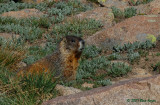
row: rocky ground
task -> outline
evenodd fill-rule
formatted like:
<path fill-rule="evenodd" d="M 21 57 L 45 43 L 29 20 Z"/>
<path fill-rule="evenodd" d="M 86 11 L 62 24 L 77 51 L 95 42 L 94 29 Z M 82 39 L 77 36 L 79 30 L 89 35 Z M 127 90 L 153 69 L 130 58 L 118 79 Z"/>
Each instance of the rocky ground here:
<path fill-rule="evenodd" d="M 91 60 L 98 59 L 103 56 L 108 58 L 113 70 L 113 64 L 119 62 L 124 64 L 126 68 L 131 67 L 131 70 L 124 75 L 120 75 L 116 76 L 111 75 L 107 74 L 109 72 L 105 70 L 107 64 L 102 64 L 103 67 L 95 66 L 96 70 L 93 74 L 97 77 L 96 79 L 91 76 L 82 76 L 80 71 L 77 76 L 77 81 L 73 81 L 68 83 L 61 83 L 57 84 L 55 88 L 58 92 L 57 96 L 65 96 L 63 97 L 59 97 L 52 100 L 44 103 L 45 104 L 52 104 L 59 105 L 57 104 L 68 105 L 80 105 L 84 104 L 89 105 L 102 105 L 100 104 L 114 105 L 118 104 L 123 105 L 125 104 L 132 105 L 142 104 L 147 105 L 158 105 L 160 102 L 159 94 L 160 86 L 159 81 L 160 75 L 156 75 L 160 73 L 160 41 L 159 37 L 160 33 L 160 0 L 109 0 L 96 2 L 81 0 L 80 3 L 87 5 L 91 5 L 92 9 L 87 9 L 83 11 L 84 8 L 78 12 L 73 13 L 66 15 L 64 19 L 61 19 L 64 17 L 55 12 L 57 10 L 50 10 L 55 6 L 51 3 L 45 8 L 49 11 L 39 8 L 41 7 L 19 9 L 19 10 L 14 9 L 8 10 L 4 12 L 0 10 L 0 16 L 5 18 L 10 17 L 21 20 L 18 24 L 27 27 L 27 22 L 31 24 L 24 19 L 34 18 L 32 17 L 39 18 L 46 21 L 39 21 L 43 23 L 37 24 L 34 20 L 35 24 L 31 21 L 35 27 L 34 26 L 34 30 L 27 28 L 22 31 L 22 32 L 18 30 L 18 26 L 11 26 L 16 27 L 15 29 L 7 28 L 10 26 L 0 26 L 0 37 L 11 40 L 13 37 L 20 38 L 26 40 L 25 45 L 31 49 L 29 54 L 27 53 L 29 57 L 20 61 L 17 65 L 21 66 L 25 66 L 32 63 L 53 51 L 54 50 L 49 50 L 48 53 L 43 53 L 48 49 L 56 49 L 52 46 L 57 43 L 55 40 L 59 40 L 64 34 L 77 34 L 81 36 L 85 41 L 87 46 L 93 46 L 93 45 L 97 48 L 94 53 L 94 49 L 92 58 L 92 53 L 88 51 L 90 55 L 89 58 L 86 51 L 82 57 L 82 61 L 90 62 L 92 64 Z M 120 47 L 127 43 L 133 43 L 137 41 L 141 43 L 145 43 L 148 39 L 155 46 L 147 47 L 151 44 L 146 44 L 142 45 L 141 44 L 142 48 L 136 48 L 125 47 Z M 142 99 L 146 100 L 151 99 L 151 101 L 157 100 L 155 102 L 149 102 L 143 103 L 138 100 L 131 100 L 134 99 Z M 37 34 L 37 37 L 32 36 L 28 36 L 24 33 L 30 34 L 34 33 L 33 35 L 38 32 L 38 28 L 44 32 Z M 81 61 L 79 71 L 89 68 L 89 67 L 82 66 L 86 64 Z M 105 86 L 111 84 L 107 82 L 100 83 L 100 81 L 107 80 L 109 79 L 112 85 L 108 86 Z M 22 2 L 29 3 L 33 3 L 33 0 L 25 0 Z M 85 19 L 94 19 L 94 21 L 88 22 L 82 20 Z M 45 97 L 44 101 L 49 99 L 54 96 L 50 95 L 52 96 Z M 57 8 L 63 8 L 63 5 L 58 4 Z M 0 20 L 1 25 L 8 21 Z M 16 20 L 7 20 L 17 24 Z M 37 0 L 36 3 L 40 3 L 45 1 Z M 64 14 L 67 14 L 66 10 L 70 10 L 65 8 L 64 10 Z M 102 49 L 101 53 L 98 52 L 97 49 Z M 102 87 L 104 88 L 91 89 L 96 87 Z M 79 8 L 75 3 L 74 8 Z M 87 90 L 92 89 L 86 92 L 82 92 L 83 90 Z M 77 19 L 79 20 L 77 23 L 73 20 Z M 101 65 L 100 64 L 92 62 L 95 65 Z M 25 30 L 32 30 L 26 33 Z M 40 54 L 35 52 L 37 51 L 41 51 Z M 113 53 L 117 56 L 112 57 Z M 103 76 L 101 75 L 106 73 L 107 75 Z M 45 15 L 49 15 L 50 16 L 42 17 Z M 84 74 L 91 73 L 93 72 L 87 72 Z M 129 53 L 131 49 L 133 52 Z M 135 79 L 137 78 L 144 78 L 142 79 Z M 55 2 L 61 2 L 56 0 Z M 33 47 L 35 46 L 41 46 L 39 47 Z M 138 57 L 136 59 L 136 53 Z M 120 55 L 120 58 L 116 57 Z M 127 82 L 121 82 L 127 80 Z M 52 47 L 49 46 L 50 43 Z M 78 80 L 80 78 L 83 80 Z M 54 16 L 54 19 L 51 17 Z M 125 49 L 129 48 L 130 50 Z M 126 100 L 129 99 L 129 102 Z M 73 26 L 73 28 L 69 28 Z M 102 24 L 98 23 L 101 22 Z M 76 24 L 83 24 L 79 25 Z M 76 95 L 69 95 L 74 94 Z"/>

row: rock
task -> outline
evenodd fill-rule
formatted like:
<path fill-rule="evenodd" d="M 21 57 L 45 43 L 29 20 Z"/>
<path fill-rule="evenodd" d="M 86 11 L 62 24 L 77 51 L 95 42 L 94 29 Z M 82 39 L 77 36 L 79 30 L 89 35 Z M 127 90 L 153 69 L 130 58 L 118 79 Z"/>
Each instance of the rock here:
<path fill-rule="evenodd" d="M 120 9 L 121 10 L 123 10 L 129 6 L 128 2 L 120 0 L 105 0 L 106 1 L 104 2 L 100 2 L 101 4 L 108 8 L 111 8 L 113 6 Z M 98 0 L 100 1 L 104 1 L 104 0 Z"/>
<path fill-rule="evenodd" d="M 133 70 L 132 68 L 132 73 L 135 74 L 131 77 L 137 78 L 148 77 L 153 76 L 144 69 L 140 68 L 134 68 Z"/>
<path fill-rule="evenodd" d="M 26 67 L 27 65 L 27 64 L 21 61 L 21 62 L 17 64 L 18 69 L 19 68 Z"/>
<path fill-rule="evenodd" d="M 159 0 L 155 0 L 147 4 L 142 4 L 134 7 L 137 9 L 137 13 L 139 14 L 143 14 L 141 15 L 146 14 L 159 14 L 160 12 L 160 1 Z"/>
<path fill-rule="evenodd" d="M 18 39 L 20 36 L 18 34 L 6 33 L 0 33 L 0 37 L 11 40 L 13 38 L 14 38 Z"/>
<path fill-rule="evenodd" d="M 83 85 L 82 83 L 82 87 L 87 88 L 85 87 L 89 88 L 93 88 L 94 84 L 92 84 L 85 82 Z"/>
<path fill-rule="evenodd" d="M 60 85 L 57 84 L 55 88 L 58 92 L 59 90 L 60 95 L 64 96 L 77 93 L 82 92 L 81 90 L 71 87 L 68 87 Z"/>
<path fill-rule="evenodd" d="M 149 3 L 151 9 L 150 12 L 152 14 L 160 14 L 160 0 L 153 0 L 153 1 Z"/>
<path fill-rule="evenodd" d="M 99 7 L 98 7 L 94 9 L 89 11 L 83 12 L 75 16 L 76 18 L 85 19 L 83 18 L 92 19 L 90 18 L 101 21 L 104 25 L 104 27 L 107 27 L 105 28 L 113 26 L 112 25 L 113 19 L 114 21 L 114 16 L 111 9 Z"/>
<path fill-rule="evenodd" d="M 125 43 L 132 42 L 130 43 L 137 41 L 143 42 L 147 40 L 148 35 L 155 35 L 153 36 L 158 37 L 159 34 L 160 36 L 160 15 L 145 15 L 143 16 L 135 16 L 127 19 L 119 23 L 118 23 L 114 26 L 98 32 L 94 34 L 86 39 L 85 40 L 88 45 L 96 45 L 97 47 L 108 48 L 113 48 L 113 46 L 118 45 L 123 45 Z"/>
<path fill-rule="evenodd" d="M 156 76 L 134 79 L 126 81 L 123 81 L 119 83 L 114 84 L 110 86 L 102 87 L 94 89 L 76 94 L 67 96 L 59 97 L 55 98 L 43 103 L 42 105 L 159 105 L 160 101 L 160 84 L 159 79 L 160 81 L 160 75 L 156 75 Z M 144 102 L 145 101 L 147 102 Z"/>
<path fill-rule="evenodd" d="M 144 15 L 149 14 L 150 11 L 149 4 L 141 4 L 137 6 L 134 6 L 135 9 L 137 9 L 137 14 L 140 15 Z"/>
<path fill-rule="evenodd" d="M 1 16 L 8 16 L 16 18 L 24 18 L 35 17 L 39 17 L 45 15 L 43 13 L 36 9 L 22 9 L 24 10 L 16 11 L 12 11 L 1 14 Z"/>

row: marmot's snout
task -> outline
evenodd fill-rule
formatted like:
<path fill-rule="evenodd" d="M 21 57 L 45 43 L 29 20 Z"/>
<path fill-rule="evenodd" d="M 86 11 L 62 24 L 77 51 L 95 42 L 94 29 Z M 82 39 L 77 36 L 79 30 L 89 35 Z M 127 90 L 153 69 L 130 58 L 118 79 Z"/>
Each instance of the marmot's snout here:
<path fill-rule="evenodd" d="M 82 51 L 83 50 L 85 45 L 85 42 L 82 38 L 79 42 L 79 49 L 77 50 Z"/>

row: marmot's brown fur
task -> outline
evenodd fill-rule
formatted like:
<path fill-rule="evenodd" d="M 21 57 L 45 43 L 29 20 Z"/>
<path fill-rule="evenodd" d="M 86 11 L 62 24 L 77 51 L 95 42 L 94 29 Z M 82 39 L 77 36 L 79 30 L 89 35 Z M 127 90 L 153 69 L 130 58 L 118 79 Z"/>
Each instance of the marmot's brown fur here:
<path fill-rule="evenodd" d="M 79 64 L 78 61 L 80 58 L 82 51 L 84 47 L 84 40 L 79 37 L 73 36 L 65 36 L 60 42 L 57 51 L 50 55 L 45 57 L 42 59 L 38 61 L 33 64 L 30 65 L 19 71 L 18 75 L 22 75 L 22 77 L 25 73 L 25 75 L 29 73 L 31 74 L 36 73 L 40 73 L 44 71 L 45 72 L 51 72 L 51 73 L 55 72 L 55 76 L 59 77 L 60 75 L 64 77 L 68 80 L 72 80 L 76 78 L 76 74 L 77 68 Z"/>

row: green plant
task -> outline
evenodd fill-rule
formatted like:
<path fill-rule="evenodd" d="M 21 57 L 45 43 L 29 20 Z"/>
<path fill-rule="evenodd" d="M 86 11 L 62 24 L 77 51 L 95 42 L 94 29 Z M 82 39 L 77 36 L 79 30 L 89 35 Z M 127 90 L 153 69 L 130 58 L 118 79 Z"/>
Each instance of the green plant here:
<path fill-rule="evenodd" d="M 49 6 L 49 3 L 45 3 L 45 2 L 37 4 L 29 3 L 22 3 L 18 2 L 20 3 L 16 3 L 13 1 L 9 1 L 11 2 L 5 3 L 0 4 L 1 9 L 0 10 L 0 14 L 4 13 L 5 12 L 14 11 L 30 8 L 35 8 L 41 11 L 45 11 L 48 6 Z"/>
<path fill-rule="evenodd" d="M 21 36 L 24 40 L 28 40 L 28 41 L 32 42 L 37 39 L 42 37 L 42 33 L 43 33 L 45 32 L 41 29 L 40 28 L 32 27 L 27 26 L 23 27 L 18 24 L 18 25 L 13 24 L 9 24 L 5 25 L 0 24 L 0 32 L 14 32 L 16 34 L 20 34 Z"/>
<path fill-rule="evenodd" d="M 150 2 L 154 0 L 143 0 L 143 2 L 141 3 L 146 4 Z"/>
<path fill-rule="evenodd" d="M 96 81 L 97 84 L 103 86 L 112 85 L 111 81 L 108 79 L 106 80 L 104 80 Z"/>
<path fill-rule="evenodd" d="M 11 0 L 0 0 L 0 3 L 6 3 L 10 1 Z"/>
<path fill-rule="evenodd" d="M 113 47 L 113 52 L 122 52 L 127 51 L 127 52 L 136 50 L 140 49 L 144 49 L 145 50 L 150 49 L 154 47 L 155 47 L 155 43 L 153 43 L 149 40 L 148 40 L 144 42 L 138 42 L 138 41 L 131 43 L 124 44 L 123 46 L 119 45 Z"/>
<path fill-rule="evenodd" d="M 34 8 L 35 5 L 34 4 L 20 3 L 16 3 L 13 1 L 12 1 L 8 3 L 4 3 L 0 4 L 1 9 L 0 10 L 0 14 L 4 13 L 5 12 L 14 11 L 22 9 L 30 8 Z"/>
<path fill-rule="evenodd" d="M 158 71 L 156 72 L 160 73 L 160 62 L 159 62 L 157 63 L 155 64 L 157 65 L 151 65 L 151 66 L 153 69 L 153 71 Z"/>
<path fill-rule="evenodd" d="M 2 38 L 0 40 L 0 45 L 1 43 L 0 48 L 0 66 L 6 67 L 11 69 L 12 67 L 12 69 L 16 67 L 16 63 L 17 64 L 25 58 L 25 54 L 27 51 L 25 47 L 23 42 L 18 42 L 15 38 L 15 40 L 8 41 Z"/>
<path fill-rule="evenodd" d="M 126 8 L 124 11 L 124 12 L 117 8 L 113 6 L 112 8 L 111 6 L 112 11 L 114 15 L 116 23 L 117 22 L 119 22 L 125 19 L 125 18 L 129 18 L 136 15 L 137 14 L 136 10 L 137 11 L 136 9 L 132 7 L 130 8 Z"/>
<path fill-rule="evenodd" d="M 132 52 L 134 53 L 130 53 L 126 56 L 128 56 L 128 60 L 132 63 L 135 61 L 139 60 L 140 58 L 140 56 L 138 52 Z"/>
<path fill-rule="evenodd" d="M 130 0 L 130 5 L 133 6 L 137 6 L 141 4 L 146 4 L 154 0 L 138 0 L 135 2 L 134 0 Z"/>
<path fill-rule="evenodd" d="M 140 49 L 138 52 L 141 57 L 145 57 L 150 53 L 148 51 Z"/>
<path fill-rule="evenodd" d="M 123 57 L 118 53 L 114 53 L 110 54 L 107 58 L 109 60 L 114 60 L 121 59 Z"/>
<path fill-rule="evenodd" d="M 115 18 L 124 18 L 124 13 L 119 9 L 113 6 L 114 7 L 111 7 L 113 13 Z"/>
<path fill-rule="evenodd" d="M 130 0 L 130 4 L 134 6 L 138 3 L 133 0 Z"/>
<path fill-rule="evenodd" d="M 101 57 L 94 58 L 91 60 L 82 60 L 80 61 L 80 65 L 78 69 L 77 76 L 77 80 L 86 79 L 92 79 L 90 78 L 94 79 L 97 79 L 96 76 L 97 71 L 101 69 L 106 69 L 106 68 L 109 64 L 110 62 L 105 58 L 107 57 L 99 56 Z M 103 79 L 102 77 L 101 79 Z"/>
<path fill-rule="evenodd" d="M 156 53 L 156 56 L 160 56 L 160 53 Z"/>
<path fill-rule="evenodd" d="M 124 10 L 124 14 L 125 18 L 129 18 L 134 16 L 138 13 L 136 11 L 138 10 L 133 7 L 130 8 L 128 8 Z"/>
<path fill-rule="evenodd" d="M 51 43 L 53 42 L 47 42 L 44 47 L 36 46 L 31 46 L 29 49 L 29 51 L 26 56 L 28 56 L 24 59 L 23 60 L 24 62 L 28 64 L 31 64 L 40 59 L 43 57 L 45 57 L 45 56 L 50 54 L 54 52 L 56 50 L 56 46 L 58 45 Z"/>
<path fill-rule="evenodd" d="M 2 94 L 0 94 L 2 98 L 0 98 L 0 100 L 1 104 L 8 105 L 6 104 L 21 105 L 34 105 L 41 104 L 44 100 L 45 99 L 47 100 L 56 96 L 57 92 L 54 89 L 57 83 L 57 80 L 52 80 L 53 75 L 51 74 L 41 73 L 43 74 L 37 74 L 25 76 L 22 78 L 16 78 L 14 74 L 16 74 L 9 71 L 10 72 L 5 72 L 8 71 L 4 68 L 0 68 L 0 72 L 3 74 L 0 74 L 0 83 L 1 87 L 0 92 Z M 4 76 L 7 79 L 5 80 L 4 81 Z M 12 77 L 10 76 L 8 75 L 12 75 Z"/>
<path fill-rule="evenodd" d="M 120 77 L 127 74 L 130 70 L 131 72 L 131 67 L 130 67 L 124 63 L 119 62 L 117 63 L 112 63 L 110 68 L 108 69 L 107 70 L 107 74 L 112 77 Z"/>
<path fill-rule="evenodd" d="M 0 24 L 5 25 L 10 24 L 11 25 L 12 24 L 24 26 L 36 27 L 49 28 L 50 24 L 51 26 L 50 20 L 45 16 L 41 16 L 43 17 L 34 17 L 26 18 L 18 19 L 11 17 L 0 17 Z"/>
<path fill-rule="evenodd" d="M 47 10 L 49 15 L 51 16 L 54 15 L 60 15 L 60 14 L 65 16 L 68 15 L 74 14 L 80 12 L 85 11 L 91 9 L 91 7 L 83 4 L 78 0 L 71 0 L 67 2 L 62 1 L 64 2 L 58 2 L 54 4 L 54 8 L 50 8 Z"/>
<path fill-rule="evenodd" d="M 91 45 L 93 46 L 86 46 L 84 50 L 83 51 L 82 56 L 86 58 L 86 59 L 91 58 L 93 58 L 97 56 L 101 53 L 102 49 L 95 47 L 97 46 Z"/>
<path fill-rule="evenodd" d="M 73 19 L 69 21 L 67 21 L 63 24 L 54 25 L 56 26 L 53 29 L 51 34 L 55 36 L 51 36 L 56 39 L 54 40 L 58 40 L 64 36 L 69 35 L 75 35 L 80 37 L 84 35 L 84 34 L 89 35 L 91 35 L 97 31 L 100 30 L 100 29 L 102 26 L 101 22 L 91 19 L 79 19 L 75 18 L 77 19 Z"/>

